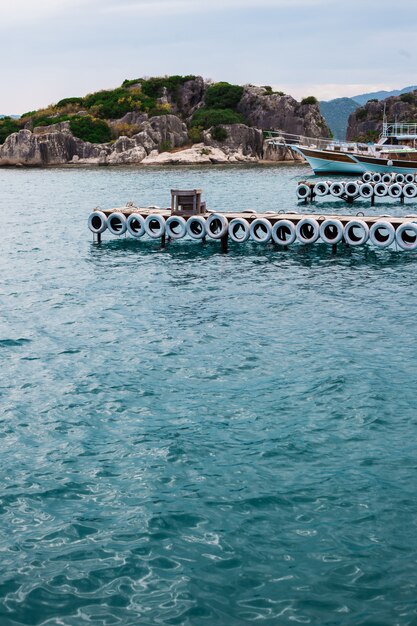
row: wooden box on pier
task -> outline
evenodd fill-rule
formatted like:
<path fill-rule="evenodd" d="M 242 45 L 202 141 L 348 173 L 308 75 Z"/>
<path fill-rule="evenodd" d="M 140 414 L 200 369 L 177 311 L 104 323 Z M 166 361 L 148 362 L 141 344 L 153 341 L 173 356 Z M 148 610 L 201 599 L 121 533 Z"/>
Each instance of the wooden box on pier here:
<path fill-rule="evenodd" d="M 171 190 L 171 213 L 174 215 L 197 215 L 205 213 L 206 209 L 206 203 L 201 200 L 202 191 L 201 189 L 185 190 L 175 190 Z"/>

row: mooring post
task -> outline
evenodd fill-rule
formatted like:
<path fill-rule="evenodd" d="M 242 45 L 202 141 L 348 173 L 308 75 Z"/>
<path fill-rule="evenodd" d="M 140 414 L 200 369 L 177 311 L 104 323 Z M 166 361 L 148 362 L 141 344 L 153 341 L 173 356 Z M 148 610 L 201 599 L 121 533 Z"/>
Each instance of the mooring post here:
<path fill-rule="evenodd" d="M 99 244 L 101 243 L 101 233 L 94 233 L 93 236 L 93 242 Z"/>
<path fill-rule="evenodd" d="M 374 206 L 375 204 L 375 197 L 374 193 L 371 197 L 371 206 Z"/>
<path fill-rule="evenodd" d="M 166 246 L 166 235 L 164 232 L 161 237 L 161 248 L 165 248 Z"/>
<path fill-rule="evenodd" d="M 221 237 L 221 249 L 222 253 L 227 253 L 228 251 L 228 234 L 226 231 L 226 234 Z"/>
<path fill-rule="evenodd" d="M 405 197 L 403 192 L 402 191 L 400 198 L 400 204 L 403 205 L 404 203 Z"/>
<path fill-rule="evenodd" d="M 336 254 L 337 252 L 337 244 L 332 244 L 332 254 Z"/>
<path fill-rule="evenodd" d="M 201 241 L 204 245 L 206 242 L 206 236 L 203 236 L 201 240 Z"/>

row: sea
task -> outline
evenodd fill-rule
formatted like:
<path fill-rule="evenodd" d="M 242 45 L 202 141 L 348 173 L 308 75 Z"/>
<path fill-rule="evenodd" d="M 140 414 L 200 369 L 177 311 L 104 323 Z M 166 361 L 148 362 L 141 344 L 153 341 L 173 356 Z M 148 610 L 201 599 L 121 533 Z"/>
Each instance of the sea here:
<path fill-rule="evenodd" d="M 296 182 L 311 175 L 306 165 L 237 166 L 0 169 L 0 626 L 223 626 L 309 624 L 315 626 L 409 626 L 417 624 L 417 254 L 387 249 L 340 247 L 335 255 L 329 246 L 293 244 L 286 252 L 249 242 L 231 245 L 228 254 L 221 253 L 219 242 L 174 241 L 162 250 L 158 241 L 107 235 L 98 246 L 87 227 L 88 214 L 96 207 L 170 205 L 170 188 L 201 188 L 210 210 L 297 210 Z M 379 201 L 372 209 L 366 201 L 353 204 L 351 212 L 403 214 L 414 207 Z M 344 202 L 323 200 L 310 207 L 316 212 L 346 213 Z"/>

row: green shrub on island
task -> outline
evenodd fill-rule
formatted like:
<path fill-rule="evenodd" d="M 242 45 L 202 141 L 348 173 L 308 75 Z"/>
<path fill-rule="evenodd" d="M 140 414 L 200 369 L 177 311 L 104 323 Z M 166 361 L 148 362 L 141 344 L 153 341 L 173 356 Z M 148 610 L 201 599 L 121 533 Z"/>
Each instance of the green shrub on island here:
<path fill-rule="evenodd" d="M 156 106 L 155 100 L 143 95 L 140 89 L 136 89 L 128 91 L 121 87 L 110 91 L 100 91 L 87 95 L 83 100 L 83 104 L 87 109 L 91 109 L 95 116 L 107 119 L 115 119 L 123 117 L 126 113 L 134 111 L 140 111 L 147 112 Z"/>
<path fill-rule="evenodd" d="M 301 105 L 317 105 L 318 103 L 318 101 L 316 97 L 312 96 L 309 96 L 301 100 Z"/>
<path fill-rule="evenodd" d="M 262 88 L 266 90 L 264 91 L 267 92 L 263 95 L 273 95 L 284 96 L 285 94 L 284 92 L 280 91 L 274 91 L 271 86 L 267 85 L 263 85 Z"/>
<path fill-rule="evenodd" d="M 173 75 L 174 76 L 157 77 L 146 79 L 140 79 L 140 81 L 135 81 L 141 83 L 142 94 L 143 93 L 151 98 L 156 99 L 162 96 L 164 88 L 176 98 L 177 97 L 179 88 L 185 83 L 196 78 L 194 75 L 183 76 L 177 75 Z"/>
<path fill-rule="evenodd" d="M 65 114 L 66 115 L 61 115 L 49 116 L 45 115 L 35 116 L 32 121 L 33 128 L 44 126 L 48 126 L 68 121 L 72 118 L 70 116 Z"/>
<path fill-rule="evenodd" d="M 70 97 L 60 100 L 55 106 L 58 108 L 62 108 L 68 105 L 74 105 L 72 104 L 80 105 L 82 106 L 84 102 L 84 99 L 80 97 Z"/>
<path fill-rule="evenodd" d="M 209 109 L 236 109 L 237 106 L 242 97 L 244 89 L 242 86 L 230 84 L 226 82 L 220 82 L 209 86 L 204 96 L 205 106 Z"/>
<path fill-rule="evenodd" d="M 245 118 L 240 114 L 230 109 L 211 109 L 203 107 L 197 110 L 193 115 L 191 125 L 193 127 L 199 127 L 203 129 L 207 129 L 216 126 L 227 124 L 246 123 Z"/>
<path fill-rule="evenodd" d="M 21 115 L 20 118 L 21 119 L 31 117 L 38 113 L 37 109 L 32 111 L 26 112 Z"/>
<path fill-rule="evenodd" d="M 379 138 L 380 132 L 377 130 L 369 130 L 353 138 L 353 141 L 363 143 L 375 143 Z"/>
<path fill-rule="evenodd" d="M 54 117 L 39 117 L 33 121 L 33 127 L 47 126 L 68 121 L 72 134 L 79 139 L 92 143 L 105 143 L 111 141 L 112 137 L 110 128 L 106 121 L 88 115 L 82 116 L 77 116 L 63 115 Z"/>
<path fill-rule="evenodd" d="M 74 117 L 70 119 L 70 129 L 74 136 L 84 141 L 92 143 L 108 143 L 111 139 L 111 131 L 109 125 L 103 120 L 93 118 L 89 116 L 83 116 L 79 117 Z"/>
<path fill-rule="evenodd" d="M 203 129 L 199 126 L 195 126 L 188 129 L 188 136 L 191 143 L 193 144 L 197 143 L 201 143 L 203 141 L 203 137 L 202 133 Z"/>
<path fill-rule="evenodd" d="M 410 92 L 408 92 L 400 95 L 400 100 L 403 102 L 410 104 L 416 104 L 416 99 L 414 93 Z"/>
<path fill-rule="evenodd" d="M 214 140 L 217 141 L 222 142 L 226 140 L 228 136 L 227 130 L 221 126 L 214 126 L 211 131 L 211 135 Z"/>
<path fill-rule="evenodd" d="M 0 144 L 3 144 L 7 137 L 11 134 L 19 131 L 20 127 L 18 123 L 13 119 L 9 117 L 5 117 L 0 120 Z"/>
<path fill-rule="evenodd" d="M 164 141 L 160 144 L 159 148 L 159 152 L 168 152 L 172 150 L 173 148 L 173 147 L 170 141 Z"/>

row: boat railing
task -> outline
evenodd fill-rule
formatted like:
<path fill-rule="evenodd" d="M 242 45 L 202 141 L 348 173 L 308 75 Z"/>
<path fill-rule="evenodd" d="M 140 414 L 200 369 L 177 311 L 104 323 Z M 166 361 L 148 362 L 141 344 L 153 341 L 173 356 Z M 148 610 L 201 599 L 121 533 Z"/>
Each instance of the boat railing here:
<path fill-rule="evenodd" d="M 305 147 L 333 150 L 340 150 L 349 151 L 358 150 L 358 144 L 352 142 L 340 141 L 332 139 L 317 138 L 293 134 L 281 131 L 273 130 L 264 131 L 264 137 L 266 142 L 273 145 L 280 146 L 299 145 Z"/>
<path fill-rule="evenodd" d="M 391 123 L 383 122 L 382 137 L 405 137 L 410 136 L 411 139 L 417 137 L 417 123 L 401 123 L 399 122 Z"/>

